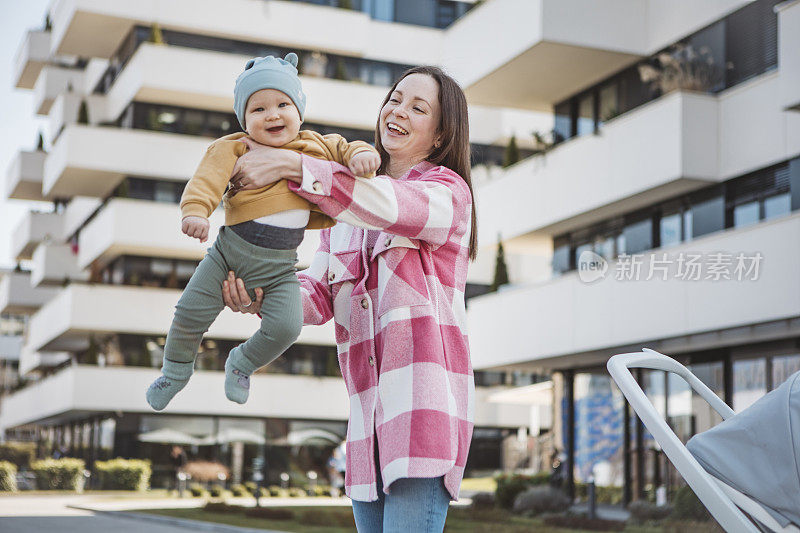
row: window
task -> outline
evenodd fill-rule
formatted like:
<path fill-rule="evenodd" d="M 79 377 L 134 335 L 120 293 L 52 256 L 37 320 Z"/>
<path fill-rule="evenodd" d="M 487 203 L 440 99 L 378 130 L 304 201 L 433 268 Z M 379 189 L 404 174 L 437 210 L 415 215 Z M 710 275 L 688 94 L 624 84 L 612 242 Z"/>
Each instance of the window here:
<path fill-rule="evenodd" d="M 681 221 L 682 221 L 681 213 L 673 213 L 673 214 L 662 216 L 660 220 L 659 228 L 660 246 L 665 247 L 675 245 L 680 243 L 682 239 Z"/>
<path fill-rule="evenodd" d="M 764 219 L 766 220 L 785 215 L 791 212 L 791 195 L 789 192 L 777 195 L 768 198 L 764 200 Z"/>
<path fill-rule="evenodd" d="M 616 83 L 613 83 L 602 88 L 601 89 L 599 95 L 599 120 L 601 124 L 615 117 L 619 114 L 619 107 L 617 99 L 618 95 L 618 88 Z"/>
<path fill-rule="evenodd" d="M 555 247 L 552 262 L 553 273 L 562 273 L 571 270 L 570 259 L 570 248 L 569 243 Z"/>
<path fill-rule="evenodd" d="M 792 375 L 800 370 L 800 354 L 791 354 L 793 355 L 778 356 L 772 357 L 772 389 L 776 388 L 788 379 Z"/>
<path fill-rule="evenodd" d="M 579 100 L 578 107 L 577 132 L 577 136 L 593 133 L 595 129 L 594 98 L 594 94 L 590 93 Z"/>
<path fill-rule="evenodd" d="M 572 113 L 571 108 L 572 106 L 570 101 L 567 101 L 555 106 L 555 116 L 554 133 L 556 138 L 556 142 L 568 139 L 573 136 L 572 123 Z"/>
<path fill-rule="evenodd" d="M 742 227 L 754 224 L 759 221 L 759 202 L 754 201 L 739 205 L 734 208 L 734 218 L 733 223 L 734 227 Z"/>
<path fill-rule="evenodd" d="M 698 203 L 691 207 L 692 229 L 692 237 L 695 238 L 716 231 L 724 229 L 725 225 L 725 203 L 723 195 L 720 195 Z"/>
<path fill-rule="evenodd" d="M 733 362 L 733 408 L 737 413 L 748 407 L 767 392 L 766 373 L 766 358 L 759 358 L 757 359 L 738 360 Z"/>
<path fill-rule="evenodd" d="M 623 233 L 625 237 L 625 253 L 630 254 L 635 254 L 653 248 L 652 233 L 652 220 L 648 218 L 636 222 L 630 223 L 624 228 Z"/>

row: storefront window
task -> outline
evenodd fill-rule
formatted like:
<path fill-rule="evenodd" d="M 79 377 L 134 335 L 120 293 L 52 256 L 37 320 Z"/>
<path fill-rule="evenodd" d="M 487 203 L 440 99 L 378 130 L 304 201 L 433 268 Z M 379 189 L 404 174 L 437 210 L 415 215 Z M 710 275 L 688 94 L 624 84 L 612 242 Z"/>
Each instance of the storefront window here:
<path fill-rule="evenodd" d="M 786 381 L 789 377 L 800 370 L 800 354 L 791 354 L 793 355 L 777 356 L 772 358 L 772 389 L 776 388 Z"/>
<path fill-rule="evenodd" d="M 748 407 L 767 392 L 766 371 L 766 358 L 738 360 L 733 362 L 733 406 L 734 411 L 739 412 Z"/>

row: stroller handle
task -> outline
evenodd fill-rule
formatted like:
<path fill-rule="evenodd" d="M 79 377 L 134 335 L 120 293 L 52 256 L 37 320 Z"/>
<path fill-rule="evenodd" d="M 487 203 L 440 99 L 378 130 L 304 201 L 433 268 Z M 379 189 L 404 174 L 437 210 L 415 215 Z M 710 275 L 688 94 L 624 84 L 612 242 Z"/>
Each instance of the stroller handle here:
<path fill-rule="evenodd" d="M 728 532 L 736 532 L 759 533 L 758 529 L 729 498 L 720 487 L 689 452 L 648 398 L 630 371 L 631 368 L 642 368 L 672 372 L 680 376 L 725 419 L 733 416 L 734 411 L 701 381 L 684 366 L 667 356 L 653 350 L 645 348 L 642 352 L 618 354 L 611 357 L 607 363 L 608 371 L 647 429 L 653 436 L 669 459 L 722 527 Z"/>

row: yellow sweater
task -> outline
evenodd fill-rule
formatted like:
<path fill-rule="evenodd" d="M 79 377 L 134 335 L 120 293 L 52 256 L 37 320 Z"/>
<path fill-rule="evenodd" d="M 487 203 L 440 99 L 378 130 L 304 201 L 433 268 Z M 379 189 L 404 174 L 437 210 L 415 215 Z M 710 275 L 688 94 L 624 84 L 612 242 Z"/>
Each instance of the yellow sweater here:
<path fill-rule="evenodd" d="M 241 191 L 232 197 L 226 191 L 236 160 L 248 150 L 247 146 L 238 140 L 247 135 L 242 131 L 218 139 L 209 146 L 194 175 L 186 185 L 180 202 L 182 217 L 197 216 L 208 218 L 222 199 L 225 212 L 225 225 L 229 226 L 287 210 L 308 208 L 311 212 L 307 229 L 319 229 L 333 226 L 335 221 L 323 213 L 314 205 L 289 190 L 287 180 L 281 180 L 259 189 Z M 366 151 L 375 151 L 372 146 L 362 141 L 348 142 L 338 134 L 322 135 L 314 131 L 302 130 L 296 138 L 281 147 L 321 159 L 335 161 L 346 166 L 354 155 Z"/>

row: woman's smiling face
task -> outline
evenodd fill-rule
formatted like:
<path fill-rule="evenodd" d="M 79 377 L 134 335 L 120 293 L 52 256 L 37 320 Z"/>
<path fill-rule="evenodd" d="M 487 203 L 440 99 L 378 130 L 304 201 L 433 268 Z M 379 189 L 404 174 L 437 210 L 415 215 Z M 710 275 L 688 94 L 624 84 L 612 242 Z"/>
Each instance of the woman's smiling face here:
<path fill-rule="evenodd" d="M 438 142 L 440 119 L 439 89 L 437 81 L 427 74 L 414 73 L 407 76 L 400 81 L 381 110 L 380 115 L 379 133 L 382 146 L 393 160 L 408 162 L 415 164 L 425 160 Z"/>

